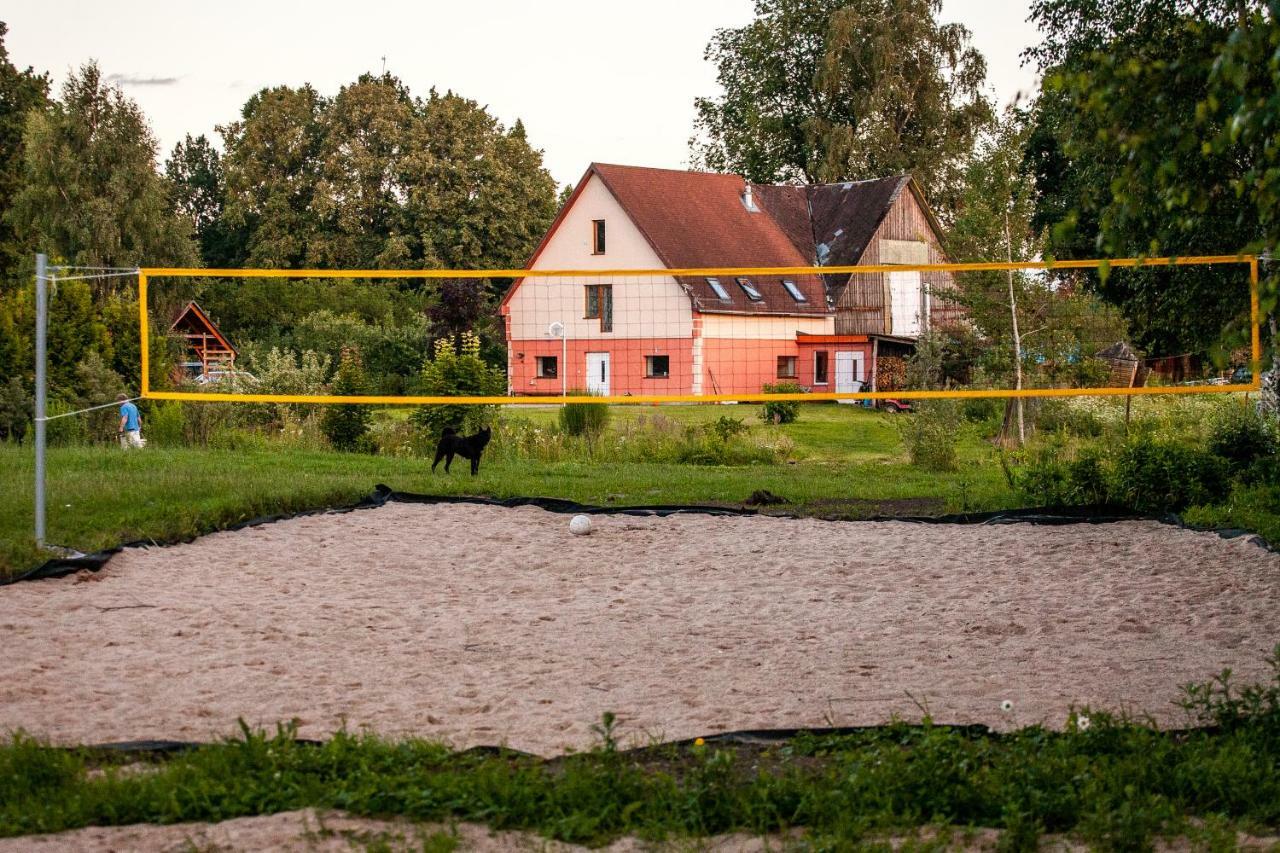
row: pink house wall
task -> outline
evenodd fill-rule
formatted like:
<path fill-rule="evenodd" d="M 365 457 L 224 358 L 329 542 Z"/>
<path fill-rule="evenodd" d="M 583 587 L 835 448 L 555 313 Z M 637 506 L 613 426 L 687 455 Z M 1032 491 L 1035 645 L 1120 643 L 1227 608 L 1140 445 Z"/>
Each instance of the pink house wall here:
<path fill-rule="evenodd" d="M 607 340 L 570 340 L 567 345 L 568 364 L 558 366 L 566 378 L 537 378 L 537 356 L 555 356 L 559 362 L 562 357 L 562 344 L 559 340 L 535 339 L 512 342 L 510 383 L 514 394 L 531 395 L 559 395 L 565 386 L 569 391 L 586 389 L 586 353 L 591 352 L 610 352 L 610 393 L 616 395 L 691 394 L 693 384 L 693 348 L 691 338 L 611 338 Z M 645 355 L 666 355 L 669 359 L 669 377 L 645 377 Z"/>

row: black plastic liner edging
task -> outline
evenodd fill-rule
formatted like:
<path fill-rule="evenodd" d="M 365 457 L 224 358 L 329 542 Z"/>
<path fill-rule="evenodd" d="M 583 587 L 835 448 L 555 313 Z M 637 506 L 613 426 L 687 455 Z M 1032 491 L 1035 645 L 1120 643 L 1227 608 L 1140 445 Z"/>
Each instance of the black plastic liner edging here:
<path fill-rule="evenodd" d="M 609 515 L 652 516 L 664 517 L 676 514 L 702 514 L 728 516 L 746 516 L 761 515 L 756 509 L 740 507 L 684 505 L 594 506 L 563 499 L 542 497 L 520 497 L 501 499 L 472 496 L 431 495 L 397 491 L 379 483 L 370 495 L 351 505 L 257 517 L 218 530 L 238 530 L 293 518 L 376 508 L 392 501 L 429 504 L 470 504 L 507 507 L 535 506 L 551 512 Z M 928 524 L 1002 524 L 1025 523 L 1039 525 L 1099 524 L 1138 520 L 1153 520 L 1186 529 L 1213 532 L 1225 539 L 1248 537 L 1250 542 L 1272 552 L 1278 551 L 1262 537 L 1244 529 L 1204 528 L 1185 524 L 1177 514 L 1155 516 L 1136 514 L 1114 505 L 1027 508 L 971 513 L 957 513 L 934 516 L 876 516 L 858 521 L 884 522 L 889 521 Z M 169 545 L 192 541 L 194 536 L 169 541 L 137 540 L 88 554 L 52 559 L 35 568 L 0 581 L 0 586 L 26 581 L 63 577 L 84 570 L 97 572 L 114 555 L 125 548 Z M 768 513 L 767 517 L 794 518 L 813 517 L 782 513 Z"/>
<path fill-rule="evenodd" d="M 971 740 L 1001 740 L 1019 735 L 1017 731 L 1007 732 L 994 730 L 983 724 L 899 723 L 880 725 L 739 730 L 641 746 L 619 751 L 623 755 L 640 756 L 672 748 L 687 750 L 699 744 L 768 747 L 786 745 L 799 736 L 821 739 L 852 736 L 888 730 L 919 732 L 929 730 L 951 732 Z M 102 759 L 157 760 L 207 747 L 237 743 L 233 740 L 209 742 L 167 740 L 139 740 L 85 745 L 57 747 L 63 751 L 74 752 Z M 581 752 L 545 757 L 504 746 L 478 745 L 456 752 L 461 756 L 520 758 L 541 761 L 556 761 Z M 1220 727 L 1208 725 L 1199 727 L 1160 729 L 1159 733 L 1167 737 L 1181 739 L 1196 733 L 1213 734 L 1220 732 Z M 308 747 L 319 747 L 325 745 L 323 740 L 296 738 L 293 743 Z"/>

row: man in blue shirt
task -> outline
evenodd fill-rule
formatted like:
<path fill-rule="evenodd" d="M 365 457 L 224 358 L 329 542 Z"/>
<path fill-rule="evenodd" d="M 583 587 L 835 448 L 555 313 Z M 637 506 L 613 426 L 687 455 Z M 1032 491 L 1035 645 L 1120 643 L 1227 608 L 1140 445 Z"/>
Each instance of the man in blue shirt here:
<path fill-rule="evenodd" d="M 135 404 L 129 401 L 125 394 L 120 394 L 116 400 L 122 404 L 120 408 L 120 421 L 118 434 L 122 449 L 135 448 L 142 449 L 145 445 L 145 440 L 141 437 L 140 426 L 140 413 Z"/>

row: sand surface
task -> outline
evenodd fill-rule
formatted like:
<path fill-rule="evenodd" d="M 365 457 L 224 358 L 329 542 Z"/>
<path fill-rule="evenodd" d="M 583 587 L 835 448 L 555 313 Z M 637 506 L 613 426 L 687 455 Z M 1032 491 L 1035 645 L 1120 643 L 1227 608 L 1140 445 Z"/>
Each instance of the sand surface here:
<path fill-rule="evenodd" d="M 567 516 L 529 508 L 393 503 L 378 509 L 309 517 L 207 536 L 184 546 L 125 550 L 98 573 L 0 588 L 0 731 L 18 728 L 63 745 L 159 738 L 208 740 L 237 732 L 237 717 L 262 727 L 297 718 L 302 736 L 324 738 L 340 727 L 446 740 L 459 747 L 500 743 L 545 755 L 592 744 L 591 723 L 614 710 L 631 742 L 689 737 L 736 729 L 877 724 L 896 714 L 917 720 L 919 702 L 940 722 L 1062 726 L 1072 704 L 1150 712 L 1161 722 L 1181 724 L 1178 686 L 1231 666 L 1242 680 L 1266 676 L 1265 656 L 1280 636 L 1280 558 L 1251 543 L 1147 522 L 1053 527 L 928 525 L 706 516 L 596 517 L 591 537 L 569 536 Z"/>

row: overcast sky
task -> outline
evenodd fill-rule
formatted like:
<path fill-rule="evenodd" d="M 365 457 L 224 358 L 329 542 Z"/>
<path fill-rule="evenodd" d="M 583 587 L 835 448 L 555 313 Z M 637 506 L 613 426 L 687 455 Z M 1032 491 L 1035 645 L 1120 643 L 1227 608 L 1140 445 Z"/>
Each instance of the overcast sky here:
<path fill-rule="evenodd" d="M 380 72 L 383 64 L 421 96 L 433 85 L 479 101 L 506 125 L 522 118 L 532 144 L 544 150 L 547 166 L 559 183 L 575 182 L 590 161 L 679 168 L 687 166 L 694 97 L 716 93 L 714 68 L 703 59 L 703 50 L 716 28 L 740 26 L 751 19 L 751 0 L 654 0 L 620 3 L 603 0 L 498 0 L 401 2 L 333 0 L 223 0 L 219 2 L 46 0 L 7 4 L 0 17 L 9 24 L 8 46 L 13 63 L 51 72 L 58 87 L 71 69 L 91 58 L 143 107 L 160 142 L 163 159 L 186 133 L 205 134 L 218 141 L 213 127 L 235 118 L 248 96 L 266 85 L 310 83 L 327 95 L 365 71 Z M 989 62 L 989 83 L 1000 104 L 1034 88 L 1035 74 L 1020 65 L 1019 53 L 1038 39 L 1036 29 L 1027 22 L 1026 0 L 944 0 L 943 20 L 964 22 Z"/>

